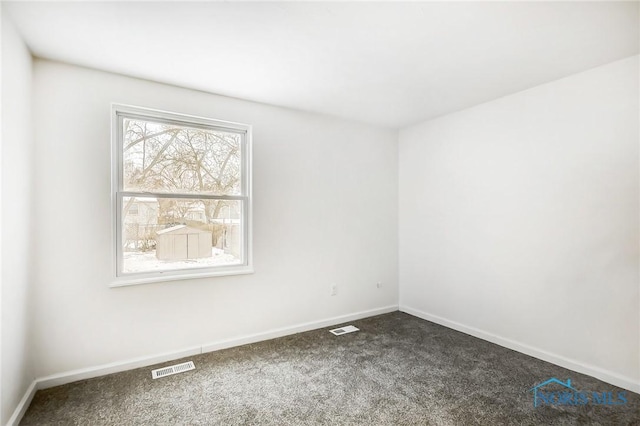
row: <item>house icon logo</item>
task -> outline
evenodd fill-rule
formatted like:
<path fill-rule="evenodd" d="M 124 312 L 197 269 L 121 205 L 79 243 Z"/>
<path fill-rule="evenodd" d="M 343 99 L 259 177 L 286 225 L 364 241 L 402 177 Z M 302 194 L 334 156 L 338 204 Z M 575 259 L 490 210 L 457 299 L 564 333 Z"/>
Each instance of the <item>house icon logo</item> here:
<path fill-rule="evenodd" d="M 534 399 L 534 408 L 545 405 L 560 406 L 584 406 L 589 404 L 596 405 L 606 405 L 610 406 L 623 405 L 627 403 L 627 392 L 623 390 L 619 391 L 579 391 L 572 386 L 571 379 L 567 379 L 565 382 L 553 377 L 529 389 L 533 393 Z M 556 385 L 550 390 L 545 388 L 551 385 Z"/>
<path fill-rule="evenodd" d="M 576 389 L 571 386 L 571 379 L 567 379 L 567 381 L 563 382 L 556 378 L 553 377 L 533 387 L 528 391 L 533 391 L 534 395 L 534 407 L 538 407 L 539 400 L 539 393 L 542 393 L 544 399 L 545 394 L 540 389 L 544 387 L 553 383 L 559 384 L 559 385 L 564 387 L 571 391 L 576 391 Z"/>

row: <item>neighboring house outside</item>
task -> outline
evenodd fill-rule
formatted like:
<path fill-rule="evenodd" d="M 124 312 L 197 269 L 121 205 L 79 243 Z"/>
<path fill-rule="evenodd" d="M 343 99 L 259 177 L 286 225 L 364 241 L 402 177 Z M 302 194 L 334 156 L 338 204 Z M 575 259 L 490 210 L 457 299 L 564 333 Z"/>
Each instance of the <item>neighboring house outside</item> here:
<path fill-rule="evenodd" d="M 154 199 L 136 199 L 129 207 L 127 213 L 123 216 L 124 242 L 125 250 L 143 251 L 152 250 L 155 246 L 155 233 L 165 227 L 158 224 L 158 202 Z"/>

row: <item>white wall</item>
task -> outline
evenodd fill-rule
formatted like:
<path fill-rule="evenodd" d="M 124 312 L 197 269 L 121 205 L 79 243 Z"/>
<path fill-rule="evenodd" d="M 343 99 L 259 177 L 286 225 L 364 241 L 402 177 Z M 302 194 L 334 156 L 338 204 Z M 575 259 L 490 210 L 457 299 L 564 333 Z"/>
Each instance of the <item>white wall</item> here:
<path fill-rule="evenodd" d="M 37 234 L 34 303 L 34 374 L 41 376 L 175 350 L 264 331 L 397 304 L 397 132 L 353 123 L 36 59 L 34 67 L 34 106 L 36 137 L 36 159 L 34 227 Z M 254 275 L 180 281 L 109 289 L 111 244 L 110 169 L 110 102 L 124 103 L 251 124 L 254 128 Z M 338 284 L 338 296 L 330 297 L 330 283 Z M 385 284 L 377 290 L 377 280 Z"/>
<path fill-rule="evenodd" d="M 399 138 L 399 212 L 400 299 L 401 309 L 531 352 L 568 365 L 589 367 L 585 371 L 600 371 L 600 376 L 639 391 L 639 237 L 638 60 L 636 56 L 401 130 Z"/>
<path fill-rule="evenodd" d="M 0 370 L 2 395 L 0 410 L 0 424 L 6 423 L 33 379 L 29 361 L 29 328 L 28 313 L 32 263 L 31 240 L 33 236 L 30 222 L 31 204 L 33 143 L 32 138 L 31 105 L 32 57 L 6 15 L 2 13 L 2 112 L 1 181 L 2 201 L 0 226 L 2 251 L 1 262 L 2 301 L 1 306 L 1 365 Z"/>

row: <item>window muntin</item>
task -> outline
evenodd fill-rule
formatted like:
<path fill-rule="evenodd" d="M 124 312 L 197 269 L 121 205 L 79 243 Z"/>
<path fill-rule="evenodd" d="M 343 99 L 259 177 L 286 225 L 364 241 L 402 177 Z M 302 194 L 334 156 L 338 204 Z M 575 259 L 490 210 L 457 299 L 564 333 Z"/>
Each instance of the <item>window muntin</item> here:
<path fill-rule="evenodd" d="M 154 281 L 208 275 L 222 275 L 250 272 L 250 126 L 131 107 L 114 106 L 114 126 L 115 136 L 114 163 L 115 233 L 116 246 L 115 255 L 116 281 Z"/>

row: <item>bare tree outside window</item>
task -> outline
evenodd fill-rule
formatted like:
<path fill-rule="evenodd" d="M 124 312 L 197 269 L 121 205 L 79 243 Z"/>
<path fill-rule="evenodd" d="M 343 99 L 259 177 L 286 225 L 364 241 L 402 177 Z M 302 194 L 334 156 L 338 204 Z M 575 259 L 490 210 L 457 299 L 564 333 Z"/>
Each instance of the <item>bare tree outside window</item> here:
<path fill-rule="evenodd" d="M 246 152 L 246 132 L 237 129 L 203 124 L 199 122 L 190 123 L 162 117 L 150 117 L 120 112 L 118 116 L 119 145 L 118 184 L 120 246 L 118 251 L 120 263 L 119 273 L 128 274 L 221 267 L 246 264 L 245 222 L 248 199 L 246 192 L 245 160 Z"/>

